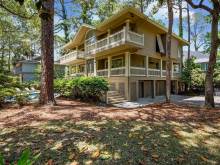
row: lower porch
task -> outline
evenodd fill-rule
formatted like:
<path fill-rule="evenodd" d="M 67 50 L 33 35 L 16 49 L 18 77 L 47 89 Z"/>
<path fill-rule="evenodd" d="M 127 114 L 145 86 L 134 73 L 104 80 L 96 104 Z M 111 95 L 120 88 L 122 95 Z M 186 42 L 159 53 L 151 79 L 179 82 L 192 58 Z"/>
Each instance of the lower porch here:
<path fill-rule="evenodd" d="M 124 102 L 129 101 L 135 101 L 141 98 L 154 98 L 158 96 L 165 96 L 166 92 L 166 81 L 164 80 L 153 80 L 137 78 L 135 79 L 122 77 L 120 78 L 114 77 L 116 78 L 112 78 L 108 79 L 108 81 L 110 85 L 110 90 L 108 93 L 107 97 L 108 103 L 112 104 L 124 101 Z M 179 89 L 180 85 L 178 80 L 172 80 L 171 83 L 171 93 L 174 94 L 178 94 Z"/>

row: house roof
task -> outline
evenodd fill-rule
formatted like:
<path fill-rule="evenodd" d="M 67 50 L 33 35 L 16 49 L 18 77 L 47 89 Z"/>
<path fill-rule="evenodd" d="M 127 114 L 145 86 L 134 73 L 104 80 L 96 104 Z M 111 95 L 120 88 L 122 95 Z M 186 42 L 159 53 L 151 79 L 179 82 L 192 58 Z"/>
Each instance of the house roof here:
<path fill-rule="evenodd" d="M 70 42 L 65 45 L 64 45 L 63 49 L 66 49 L 76 46 L 81 43 L 83 39 L 86 32 L 92 29 L 96 29 L 95 27 L 87 24 L 85 24 L 81 25 L 81 26 L 77 32 L 74 37 Z"/>
<path fill-rule="evenodd" d="M 207 63 L 209 60 L 209 54 L 200 52 L 198 51 L 190 51 L 190 55 L 191 57 L 195 57 L 196 59 L 195 58 L 195 63 Z M 188 55 L 188 51 L 183 51 L 184 60 L 186 60 Z"/>
<path fill-rule="evenodd" d="M 74 37 L 70 42 L 65 45 L 64 45 L 63 49 L 67 49 L 76 46 L 81 43 L 83 39 L 86 32 L 91 29 L 95 29 L 99 31 L 100 31 L 106 27 L 106 26 L 110 26 L 110 23 L 116 22 L 119 18 L 124 18 L 122 17 L 129 13 L 138 17 L 156 28 L 162 32 L 160 33 L 167 33 L 168 31 L 168 29 L 167 28 L 152 20 L 138 10 L 132 7 L 125 7 L 117 13 L 105 20 L 95 27 L 90 25 L 84 24 L 81 26 L 77 32 Z M 173 32 L 173 37 L 177 39 L 179 41 L 184 45 L 188 45 L 189 43 L 189 42 L 180 37 L 174 33 Z"/>
<path fill-rule="evenodd" d="M 142 13 L 140 11 L 133 7 L 126 7 L 117 13 L 113 15 L 101 23 L 97 26 L 97 29 L 100 29 L 105 26 L 114 21 L 122 16 L 127 13 L 130 13 L 135 15 L 141 18 L 145 21 L 149 23 L 163 32 L 166 33 L 168 32 L 168 29 L 165 27 L 161 25 L 155 21 L 149 18 L 149 17 Z M 173 37 L 174 37 L 181 42 L 183 43 L 181 44 L 188 45 L 189 43 L 189 42 L 180 37 L 174 33 L 173 32 Z"/>

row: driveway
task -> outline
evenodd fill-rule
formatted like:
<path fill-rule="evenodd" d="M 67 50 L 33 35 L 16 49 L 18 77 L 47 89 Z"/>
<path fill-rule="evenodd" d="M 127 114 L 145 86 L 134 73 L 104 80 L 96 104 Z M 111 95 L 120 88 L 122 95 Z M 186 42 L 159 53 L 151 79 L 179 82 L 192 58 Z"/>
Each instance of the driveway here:
<path fill-rule="evenodd" d="M 161 103 L 165 101 L 165 96 L 157 96 L 154 98 L 141 98 L 136 101 L 132 102 L 127 102 L 116 104 L 114 104 L 114 106 L 124 108 L 133 108 L 142 107 L 148 105 L 154 104 L 157 103 Z M 176 95 L 172 95 L 171 98 L 171 100 L 173 103 L 187 105 L 191 106 L 200 107 L 204 106 L 205 97 L 203 96 L 190 96 Z M 216 107 L 220 107 L 220 96 L 215 96 L 215 101 Z"/>

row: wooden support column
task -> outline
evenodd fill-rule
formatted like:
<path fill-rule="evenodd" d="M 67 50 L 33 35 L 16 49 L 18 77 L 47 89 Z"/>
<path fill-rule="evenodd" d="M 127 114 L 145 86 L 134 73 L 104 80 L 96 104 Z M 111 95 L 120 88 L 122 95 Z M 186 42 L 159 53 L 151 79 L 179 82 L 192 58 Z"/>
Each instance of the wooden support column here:
<path fill-rule="evenodd" d="M 111 33 L 111 30 L 109 29 L 106 31 L 108 32 L 107 35 L 107 45 L 111 44 L 110 43 L 109 37 Z"/>
<path fill-rule="evenodd" d="M 136 81 L 136 100 L 138 100 L 139 96 L 139 81 Z"/>
<path fill-rule="evenodd" d="M 112 76 L 111 75 L 111 56 L 108 56 L 108 77 Z"/>
<path fill-rule="evenodd" d="M 124 32 L 125 30 L 124 34 L 125 42 L 128 38 L 127 39 L 128 35 L 128 32 L 130 28 L 130 20 L 128 20 L 130 19 L 126 20 L 126 24 L 124 28 Z"/>
<path fill-rule="evenodd" d="M 145 63 L 146 67 L 146 76 L 148 76 L 148 67 L 149 61 L 148 63 L 149 58 L 150 57 L 146 56 L 146 65 Z"/>
<path fill-rule="evenodd" d="M 163 67 L 163 62 L 161 58 L 160 60 L 160 73 L 161 75 L 159 76 L 163 77 L 163 73 L 162 72 L 163 70 L 162 65 Z"/>
<path fill-rule="evenodd" d="M 153 80 L 153 96 L 151 97 L 155 98 L 156 96 L 156 80 Z"/>
<path fill-rule="evenodd" d="M 78 66 L 80 65 L 78 64 L 75 65 L 76 71 L 76 73 L 79 73 L 78 67 L 79 68 Z"/>
<path fill-rule="evenodd" d="M 97 68 L 96 63 L 96 59 L 94 57 L 94 76 L 98 75 L 97 74 Z"/>
<path fill-rule="evenodd" d="M 130 52 L 126 52 L 125 55 L 125 76 L 128 77 L 130 76 Z"/>
<path fill-rule="evenodd" d="M 171 79 L 173 76 L 173 69 L 174 71 L 173 65 L 173 61 L 171 61 Z"/>
<path fill-rule="evenodd" d="M 84 75 L 87 76 L 87 61 L 85 59 L 85 69 L 84 67 L 85 71 L 84 69 Z"/>
<path fill-rule="evenodd" d="M 129 30 L 130 28 L 130 20 L 128 18 L 126 21 L 126 29 Z"/>

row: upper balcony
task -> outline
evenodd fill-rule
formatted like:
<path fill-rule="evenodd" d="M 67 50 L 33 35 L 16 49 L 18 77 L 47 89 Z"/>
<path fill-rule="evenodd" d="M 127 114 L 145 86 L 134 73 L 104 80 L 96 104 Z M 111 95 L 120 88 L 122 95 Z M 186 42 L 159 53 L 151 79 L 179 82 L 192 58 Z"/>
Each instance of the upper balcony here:
<path fill-rule="evenodd" d="M 87 55 L 91 55 L 96 54 L 103 51 L 123 45 L 128 44 L 135 47 L 142 48 L 144 45 L 144 34 L 138 34 L 127 29 L 129 28 L 124 27 L 122 30 L 115 33 L 93 43 L 86 45 L 85 50 L 86 48 L 86 53 Z"/>
<path fill-rule="evenodd" d="M 61 57 L 60 58 L 60 64 L 70 64 L 74 61 L 84 60 L 82 59 L 84 59 L 84 55 L 85 55 L 84 51 L 75 50 Z"/>

